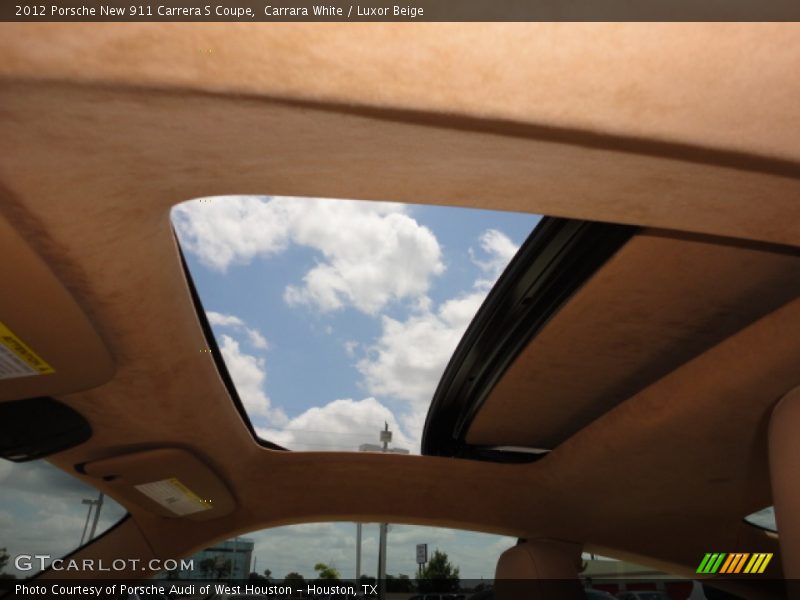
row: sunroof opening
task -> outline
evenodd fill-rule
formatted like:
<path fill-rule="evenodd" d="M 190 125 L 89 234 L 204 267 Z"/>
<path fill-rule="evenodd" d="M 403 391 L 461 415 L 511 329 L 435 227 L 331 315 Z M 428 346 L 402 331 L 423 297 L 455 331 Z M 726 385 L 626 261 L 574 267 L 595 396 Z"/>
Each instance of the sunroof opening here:
<path fill-rule="evenodd" d="M 254 431 L 261 440 L 295 450 L 383 450 L 387 430 L 392 433 L 386 449 L 419 453 L 422 430 L 433 393 L 458 341 L 499 275 L 541 218 L 535 215 L 463 208 L 364 201 L 262 196 L 227 196 L 191 200 L 173 208 L 172 221 L 187 267 L 219 351 Z"/>

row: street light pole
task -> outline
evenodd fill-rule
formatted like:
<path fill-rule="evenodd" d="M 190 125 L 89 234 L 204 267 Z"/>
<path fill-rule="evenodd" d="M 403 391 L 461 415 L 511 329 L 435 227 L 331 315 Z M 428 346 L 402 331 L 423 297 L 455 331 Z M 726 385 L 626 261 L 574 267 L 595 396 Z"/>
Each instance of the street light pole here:
<path fill-rule="evenodd" d="M 95 502 L 95 513 L 93 522 L 88 541 L 94 539 L 96 530 L 98 524 L 100 512 L 103 504 L 104 495 L 105 494 L 101 492 Z"/>
<path fill-rule="evenodd" d="M 356 555 L 356 582 L 359 583 L 361 575 L 361 555 L 362 533 L 362 523 L 358 521 L 357 526 Z"/>
<path fill-rule="evenodd" d="M 80 546 L 83 546 L 88 526 L 94 504 L 94 501 L 89 499 L 83 499 L 82 504 L 89 506 L 84 526 L 81 537 Z"/>
<path fill-rule="evenodd" d="M 82 500 L 82 504 L 88 505 L 89 507 L 81 538 L 81 546 L 83 546 L 85 540 L 86 544 L 94 538 L 99 518 L 100 511 L 103 503 L 104 494 L 101 492 L 99 495 L 97 500 L 85 499 Z M 88 539 L 86 538 L 86 534 L 93 508 L 95 510 L 94 517 Z"/>
<path fill-rule="evenodd" d="M 387 539 L 388 527 L 387 523 L 380 523 L 380 535 L 378 565 L 378 573 L 379 599 L 384 600 L 386 591 L 385 589 L 386 569 Z M 388 427 L 388 423 L 385 422 L 384 429 L 380 431 L 380 440 L 383 445 L 367 444 L 363 444 L 359 447 L 359 451 L 406 454 L 410 453 L 407 449 L 397 448 L 389 448 L 389 443 L 392 439 L 392 433 Z M 356 569 L 357 573 L 357 577 L 360 577 L 361 555 L 361 524 L 357 523 L 357 564 Z"/>
<path fill-rule="evenodd" d="M 378 573 L 379 593 L 379 599 L 384 600 L 386 596 L 386 564 L 387 542 L 387 523 L 380 523 L 379 548 L 379 569 Z M 388 445 L 392 438 L 392 433 L 389 429 L 386 421 L 384 430 L 380 432 L 380 440 L 383 446 L 381 451 L 384 453 L 388 452 Z"/>

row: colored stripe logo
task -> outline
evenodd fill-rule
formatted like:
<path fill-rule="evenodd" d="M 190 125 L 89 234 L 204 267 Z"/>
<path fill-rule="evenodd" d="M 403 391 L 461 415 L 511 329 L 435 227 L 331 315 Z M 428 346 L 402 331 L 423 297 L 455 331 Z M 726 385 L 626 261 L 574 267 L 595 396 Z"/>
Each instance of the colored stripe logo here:
<path fill-rule="evenodd" d="M 706 574 L 760 574 L 764 573 L 773 556 L 773 553 L 706 553 L 695 573 Z"/>

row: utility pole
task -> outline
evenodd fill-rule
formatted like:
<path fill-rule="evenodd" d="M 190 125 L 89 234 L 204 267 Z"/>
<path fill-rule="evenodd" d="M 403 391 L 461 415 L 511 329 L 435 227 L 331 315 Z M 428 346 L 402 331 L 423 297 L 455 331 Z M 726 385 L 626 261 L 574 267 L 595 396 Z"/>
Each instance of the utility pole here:
<path fill-rule="evenodd" d="M 380 523 L 380 535 L 378 563 L 378 575 L 379 599 L 384 600 L 386 592 L 386 567 L 387 539 L 388 525 L 385 523 Z M 380 431 L 380 439 L 381 445 L 369 444 L 361 444 L 358 451 L 388 453 L 409 454 L 408 449 L 396 448 L 389 448 L 388 445 L 392 438 L 392 432 L 389 430 L 388 423 L 385 422 L 384 429 Z M 357 536 L 356 545 L 357 549 L 356 564 L 356 574 L 358 580 L 361 574 L 361 546 L 362 524 L 357 522 Z"/>
<path fill-rule="evenodd" d="M 103 503 L 104 494 L 101 492 L 99 495 L 97 500 L 85 499 L 82 500 L 82 504 L 89 506 L 86 519 L 82 533 L 80 545 L 83 546 L 85 541 L 87 543 L 94 538 L 99 518 L 100 510 Z M 94 518 L 88 539 L 87 540 L 86 535 L 93 509 L 95 509 Z"/>
<path fill-rule="evenodd" d="M 361 573 L 361 555 L 362 533 L 362 523 L 358 521 L 357 526 L 356 553 L 356 579 L 357 585 L 360 581 Z"/>
<path fill-rule="evenodd" d="M 83 499 L 82 504 L 90 506 L 87 513 L 86 519 L 81 537 L 80 546 L 83 546 L 86 534 L 94 503 L 94 501 L 90 499 Z"/>
<path fill-rule="evenodd" d="M 386 563 L 387 541 L 387 523 L 380 523 L 379 548 L 379 568 L 378 572 L 379 594 L 379 599 L 384 600 L 386 596 Z M 382 453 L 388 452 L 388 445 L 392 438 L 392 433 L 389 429 L 386 421 L 384 430 L 380 432 L 380 440 L 382 443 Z"/>
<path fill-rule="evenodd" d="M 96 530 L 98 523 L 101 510 L 103 503 L 104 495 L 101 491 L 98 498 L 95 502 L 95 513 L 93 522 L 91 530 L 89 537 L 89 541 L 94 539 Z"/>
<path fill-rule="evenodd" d="M 239 536 L 236 536 L 233 541 L 233 549 L 232 553 L 233 557 L 232 562 L 230 576 L 229 574 L 230 579 L 235 579 L 235 573 L 237 564 L 237 560 L 238 544 Z"/>

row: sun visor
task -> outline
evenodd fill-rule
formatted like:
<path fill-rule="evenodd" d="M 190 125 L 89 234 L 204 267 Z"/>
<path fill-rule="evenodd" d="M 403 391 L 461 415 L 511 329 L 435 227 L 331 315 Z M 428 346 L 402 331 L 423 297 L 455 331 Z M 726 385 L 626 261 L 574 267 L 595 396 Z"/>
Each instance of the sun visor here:
<path fill-rule="evenodd" d="M 144 451 L 86 463 L 82 468 L 85 474 L 104 480 L 114 489 L 114 496 L 119 500 L 126 500 L 160 516 L 205 521 L 228 515 L 235 509 L 236 503 L 228 488 L 214 472 L 192 453 L 186 450 L 169 448 Z"/>
<path fill-rule="evenodd" d="M 61 395 L 95 387 L 109 380 L 114 372 L 114 364 L 106 347 L 76 302 L 47 266 L 6 220 L 0 217 L 0 283 L 4 291 L 0 295 L 0 401 L 15 400 L 25 398 Z"/>

